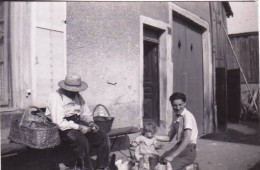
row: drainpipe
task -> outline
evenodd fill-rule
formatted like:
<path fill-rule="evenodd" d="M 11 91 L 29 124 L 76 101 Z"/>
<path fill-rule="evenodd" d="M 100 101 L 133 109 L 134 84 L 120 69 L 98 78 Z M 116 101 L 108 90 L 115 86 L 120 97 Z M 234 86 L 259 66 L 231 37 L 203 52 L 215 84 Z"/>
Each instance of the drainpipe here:
<path fill-rule="evenodd" d="M 211 108 L 213 109 L 213 130 L 214 132 L 217 131 L 218 126 L 217 113 L 216 96 L 216 64 L 215 65 L 216 52 L 217 44 L 215 44 L 213 40 L 214 38 L 213 30 L 215 29 L 213 23 L 217 22 L 214 20 L 213 19 L 212 10 L 213 12 L 213 4 L 211 4 L 215 2 L 209 2 L 210 13 L 211 27 L 211 37 L 212 53 L 212 65 L 213 71 L 212 69 L 213 76 L 212 81 L 213 81 L 212 85 L 213 93 L 213 103 Z M 217 36 L 217 31 L 216 34 Z"/>

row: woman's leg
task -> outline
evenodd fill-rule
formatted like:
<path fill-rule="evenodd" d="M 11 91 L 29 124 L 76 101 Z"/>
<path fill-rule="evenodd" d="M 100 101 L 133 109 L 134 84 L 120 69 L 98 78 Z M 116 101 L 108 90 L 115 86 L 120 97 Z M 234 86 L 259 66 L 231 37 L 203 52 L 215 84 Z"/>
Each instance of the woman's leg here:
<path fill-rule="evenodd" d="M 175 146 L 161 155 L 159 160 L 160 162 L 164 162 L 164 158 L 170 155 L 178 148 L 178 144 L 175 145 Z"/>
<path fill-rule="evenodd" d="M 191 164 L 195 161 L 196 155 L 196 146 L 197 145 L 189 144 L 185 150 L 178 156 L 172 161 L 170 163 L 172 167 L 172 170 L 181 170 L 183 169 L 187 166 Z"/>

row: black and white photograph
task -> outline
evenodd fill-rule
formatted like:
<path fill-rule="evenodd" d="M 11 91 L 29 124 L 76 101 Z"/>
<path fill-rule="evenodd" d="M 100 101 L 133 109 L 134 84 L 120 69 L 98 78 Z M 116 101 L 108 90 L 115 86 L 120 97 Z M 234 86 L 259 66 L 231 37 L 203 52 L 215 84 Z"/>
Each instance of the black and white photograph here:
<path fill-rule="evenodd" d="M 1 170 L 260 170 L 260 158 L 259 41 L 259 16 L 258 1 L 114 1 L 58 1 L 43 0 L 15 1 L 0 1 L 0 78 Z"/>

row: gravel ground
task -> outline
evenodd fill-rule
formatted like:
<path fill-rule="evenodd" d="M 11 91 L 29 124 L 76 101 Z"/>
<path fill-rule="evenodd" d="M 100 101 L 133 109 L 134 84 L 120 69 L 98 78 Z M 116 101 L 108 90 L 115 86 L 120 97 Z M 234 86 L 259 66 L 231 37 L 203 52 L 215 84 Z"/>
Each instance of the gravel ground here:
<path fill-rule="evenodd" d="M 197 157 L 194 163 L 198 163 L 199 170 L 260 170 L 260 124 L 256 122 L 242 122 L 239 124 L 235 124 L 229 123 L 227 127 L 226 131 L 206 135 L 198 139 L 197 150 Z M 174 142 L 170 143 L 161 143 L 165 145 L 164 146 L 160 153 L 162 153 L 173 146 Z M 122 154 L 118 154 L 118 159 L 122 158 Z"/>
<path fill-rule="evenodd" d="M 215 133 L 208 135 L 203 137 L 198 140 L 198 153 L 196 162 L 198 162 L 201 170 L 260 170 L 260 124 L 256 122 L 242 122 L 239 124 L 233 124 L 229 123 L 225 132 Z"/>
<path fill-rule="evenodd" d="M 197 158 L 195 162 L 198 163 L 199 170 L 260 170 L 260 125 L 256 122 L 243 122 L 239 124 L 231 124 L 229 123 L 225 132 L 220 132 L 207 135 L 202 137 L 198 139 L 197 150 Z M 52 170 L 46 167 L 54 167 L 51 165 L 47 165 L 50 163 L 44 158 L 44 154 L 38 156 L 45 161 L 37 162 L 29 161 L 27 157 L 34 157 L 35 153 L 31 153 L 31 156 L 23 155 L 22 158 L 12 157 L 2 160 L 2 169 L 5 170 L 46 170 Z M 164 143 L 163 142 L 164 146 L 160 152 L 161 153 L 173 146 L 174 142 L 170 143 Z M 116 151 L 117 159 L 124 158 L 122 154 Z M 129 151 L 123 151 L 124 154 L 129 155 Z M 35 168 L 28 168 L 29 165 Z"/>

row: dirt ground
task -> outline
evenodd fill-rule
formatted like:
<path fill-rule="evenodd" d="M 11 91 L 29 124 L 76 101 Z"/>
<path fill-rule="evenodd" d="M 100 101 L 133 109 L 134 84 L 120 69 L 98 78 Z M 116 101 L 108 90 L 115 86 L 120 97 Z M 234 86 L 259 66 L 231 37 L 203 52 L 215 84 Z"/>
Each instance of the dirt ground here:
<path fill-rule="evenodd" d="M 203 137 L 198 140 L 198 153 L 196 161 L 198 163 L 201 170 L 260 170 L 260 127 L 259 123 L 255 122 L 243 122 L 239 124 L 233 124 L 229 123 L 225 132 L 221 132 L 208 135 Z"/>
<path fill-rule="evenodd" d="M 200 170 L 260 170 L 260 127 L 259 123 L 255 122 L 242 122 L 241 124 L 235 124 L 229 123 L 225 132 L 220 132 L 207 135 L 202 137 L 198 139 L 197 154 L 197 158 L 195 162 L 199 164 L 198 165 Z"/>
<path fill-rule="evenodd" d="M 197 148 L 197 157 L 195 161 L 198 164 L 199 170 L 260 170 L 260 124 L 256 122 L 241 122 L 240 124 L 236 124 L 228 123 L 226 131 L 206 135 L 198 139 Z M 163 153 L 165 150 L 170 149 L 174 142 L 172 143 L 164 143 L 163 142 L 164 146 L 160 153 Z M 118 153 L 117 152 L 118 158 L 123 158 L 122 154 Z M 123 152 L 126 154 L 128 152 Z"/>
<path fill-rule="evenodd" d="M 210 134 L 202 137 L 198 139 L 197 150 L 197 157 L 195 163 L 197 163 L 200 170 L 260 170 L 260 124 L 256 122 L 243 122 L 239 124 L 233 124 L 229 123 L 226 131 Z M 47 159 L 40 155 L 41 159 L 47 161 L 44 161 L 39 164 L 39 162 L 27 161 L 28 155 L 23 156 L 24 159 L 14 157 L 12 158 L 2 159 L 2 169 L 5 170 L 28 170 L 28 166 L 35 167 L 30 170 L 50 170 Z M 160 152 L 160 154 L 172 147 L 173 143 L 164 143 L 163 142 L 164 146 Z M 126 158 L 122 154 L 116 151 L 117 159 Z M 129 156 L 129 151 L 123 151 L 123 153 Z M 32 152 L 32 157 L 34 155 Z"/>

